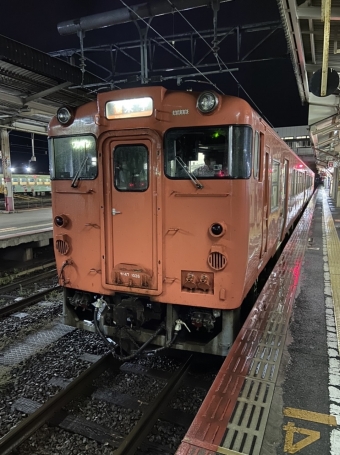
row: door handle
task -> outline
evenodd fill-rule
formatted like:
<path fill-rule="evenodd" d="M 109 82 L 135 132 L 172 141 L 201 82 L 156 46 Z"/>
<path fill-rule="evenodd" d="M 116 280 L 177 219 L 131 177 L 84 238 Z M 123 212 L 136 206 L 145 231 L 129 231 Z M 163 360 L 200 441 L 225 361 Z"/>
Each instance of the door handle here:
<path fill-rule="evenodd" d="M 112 208 L 112 215 L 122 214 L 121 213 L 121 212 L 116 210 L 115 208 Z"/>

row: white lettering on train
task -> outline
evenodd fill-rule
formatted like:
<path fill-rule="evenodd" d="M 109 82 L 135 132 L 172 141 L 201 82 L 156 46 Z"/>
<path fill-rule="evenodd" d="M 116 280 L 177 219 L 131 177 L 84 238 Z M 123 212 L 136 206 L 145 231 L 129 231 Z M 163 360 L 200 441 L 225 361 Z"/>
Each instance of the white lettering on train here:
<path fill-rule="evenodd" d="M 173 110 L 172 113 L 174 115 L 188 115 L 189 113 L 189 109 L 185 109 L 183 110 Z"/>

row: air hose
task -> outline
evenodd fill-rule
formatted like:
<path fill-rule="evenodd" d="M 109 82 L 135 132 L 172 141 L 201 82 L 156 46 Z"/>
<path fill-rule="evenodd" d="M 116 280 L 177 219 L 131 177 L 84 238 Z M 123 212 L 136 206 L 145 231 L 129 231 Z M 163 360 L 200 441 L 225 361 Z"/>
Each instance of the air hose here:
<path fill-rule="evenodd" d="M 176 339 L 182 327 L 182 324 L 185 325 L 185 323 L 178 319 L 175 326 L 174 333 L 172 339 L 167 342 L 165 346 L 148 351 L 144 352 L 145 348 L 152 342 L 165 327 L 163 323 L 160 326 L 148 340 L 136 351 L 132 354 L 127 356 L 121 356 L 117 354 L 114 350 L 112 345 L 104 334 L 100 329 L 98 322 L 98 317 L 99 307 L 95 306 L 94 315 L 94 324 L 96 331 L 100 336 L 103 340 L 105 344 L 111 351 L 114 358 L 122 361 L 126 361 L 131 360 L 135 358 L 140 354 L 142 354 L 150 356 L 155 355 L 159 352 L 172 346 Z M 114 347 L 117 345 L 115 343 Z"/>

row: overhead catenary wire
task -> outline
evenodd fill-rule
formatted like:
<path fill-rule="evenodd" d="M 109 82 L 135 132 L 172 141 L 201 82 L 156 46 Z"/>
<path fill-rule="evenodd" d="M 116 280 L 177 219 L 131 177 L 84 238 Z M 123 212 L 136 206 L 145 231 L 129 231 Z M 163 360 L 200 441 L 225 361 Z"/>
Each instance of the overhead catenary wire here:
<path fill-rule="evenodd" d="M 219 64 L 220 63 L 221 63 L 233 78 L 238 85 L 239 88 L 241 88 L 253 105 L 257 110 L 263 117 L 272 128 L 273 126 L 270 121 L 266 118 L 257 105 L 233 73 L 234 72 L 231 72 L 226 64 L 221 58 L 215 51 L 214 49 L 206 40 L 200 33 L 184 15 L 184 14 L 175 7 L 171 1 L 172 0 L 167 0 L 170 5 L 186 22 L 211 50 L 215 56 Z"/>
<path fill-rule="evenodd" d="M 165 38 L 153 27 L 145 20 L 133 10 L 130 6 L 126 4 L 124 0 L 120 0 L 121 4 L 124 6 L 139 19 L 142 21 L 154 32 L 170 47 L 179 55 L 193 68 L 203 77 L 207 80 L 207 82 L 213 86 L 218 91 L 224 96 L 224 92 L 214 83 L 193 64 Z"/>

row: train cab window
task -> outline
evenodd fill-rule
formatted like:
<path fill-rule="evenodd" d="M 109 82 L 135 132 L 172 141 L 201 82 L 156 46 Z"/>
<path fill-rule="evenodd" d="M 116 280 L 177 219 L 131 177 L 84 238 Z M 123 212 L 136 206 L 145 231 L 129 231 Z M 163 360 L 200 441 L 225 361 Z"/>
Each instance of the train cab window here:
<path fill-rule="evenodd" d="M 249 126 L 232 126 L 200 127 L 171 129 L 166 132 L 164 139 L 165 163 L 165 175 L 170 178 L 189 180 L 194 176 L 199 179 L 224 179 L 237 178 L 244 179 L 250 177 L 251 169 L 252 130 Z"/>
<path fill-rule="evenodd" d="M 253 163 L 253 174 L 254 178 L 258 179 L 259 178 L 259 174 L 260 150 L 260 136 L 258 131 L 255 131 L 254 140 L 254 144 Z"/>
<path fill-rule="evenodd" d="M 149 168 L 148 161 L 148 149 L 143 145 L 119 145 L 114 150 L 113 154 L 114 176 L 114 184 L 116 189 L 120 191 L 139 192 L 147 190 L 149 185 L 148 168 Z"/>
<path fill-rule="evenodd" d="M 49 139 L 49 148 L 51 175 L 51 179 L 59 179 L 72 180 L 75 178 L 85 180 L 96 178 L 98 172 L 97 161 L 96 141 L 94 137 L 89 135 L 85 135 L 83 136 L 57 137 Z"/>
<path fill-rule="evenodd" d="M 271 181 L 271 211 L 275 211 L 278 207 L 279 201 L 279 184 L 280 166 L 280 162 L 273 160 L 272 166 Z"/>

